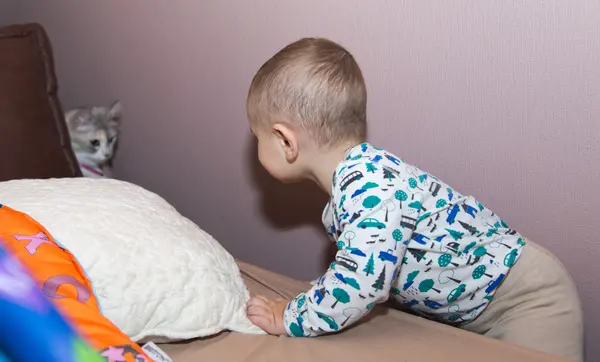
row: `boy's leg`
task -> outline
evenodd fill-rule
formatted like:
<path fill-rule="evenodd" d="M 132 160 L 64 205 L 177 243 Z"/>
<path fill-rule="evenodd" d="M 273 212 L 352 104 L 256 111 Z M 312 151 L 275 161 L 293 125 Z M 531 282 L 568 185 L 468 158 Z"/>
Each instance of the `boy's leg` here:
<path fill-rule="evenodd" d="M 462 328 L 478 333 L 532 349 L 569 358 L 578 362 L 583 361 L 583 322 L 581 306 L 576 287 L 569 274 L 557 258 L 548 251 L 529 240 L 519 260 L 509 273 L 505 281 L 499 288 L 493 300 L 485 311 L 475 320 Z"/>

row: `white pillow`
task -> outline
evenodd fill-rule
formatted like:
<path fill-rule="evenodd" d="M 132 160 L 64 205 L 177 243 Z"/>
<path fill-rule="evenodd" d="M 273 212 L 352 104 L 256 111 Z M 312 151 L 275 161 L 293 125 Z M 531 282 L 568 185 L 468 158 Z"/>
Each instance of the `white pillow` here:
<path fill-rule="evenodd" d="M 48 229 L 54 238 L 72 252 L 79 261 L 91 280 L 103 314 L 135 341 L 147 340 L 170 341 L 193 338 L 215 334 L 223 330 L 230 330 L 244 333 L 263 334 L 246 317 L 245 304 L 249 296 L 233 257 L 212 237 L 179 213 L 162 198 L 138 186 L 118 180 L 82 178 L 43 180 L 20 180 L 0 182 L 0 203 L 30 215 Z"/>

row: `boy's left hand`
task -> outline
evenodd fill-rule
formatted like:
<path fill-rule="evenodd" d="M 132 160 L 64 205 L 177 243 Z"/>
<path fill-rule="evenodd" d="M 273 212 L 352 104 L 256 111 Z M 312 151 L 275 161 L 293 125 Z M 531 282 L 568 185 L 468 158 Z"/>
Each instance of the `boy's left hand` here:
<path fill-rule="evenodd" d="M 255 296 L 250 298 L 247 304 L 247 315 L 251 322 L 264 331 L 272 335 L 287 335 L 283 322 L 283 315 L 289 301 L 284 299 L 270 300 L 268 298 L 261 296 Z"/>

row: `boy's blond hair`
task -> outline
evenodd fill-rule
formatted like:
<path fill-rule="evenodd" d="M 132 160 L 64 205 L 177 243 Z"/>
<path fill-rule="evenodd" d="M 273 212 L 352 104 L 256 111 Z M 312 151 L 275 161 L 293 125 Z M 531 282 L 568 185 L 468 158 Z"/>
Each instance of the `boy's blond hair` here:
<path fill-rule="evenodd" d="M 299 126 L 320 146 L 334 145 L 343 141 L 364 141 L 366 134 L 366 108 L 367 98 L 365 82 L 361 71 L 352 54 L 335 42 L 321 38 L 305 38 L 288 45 L 276 54 L 262 66 L 252 80 L 247 99 L 247 111 L 250 122 L 260 124 L 287 121 Z"/>

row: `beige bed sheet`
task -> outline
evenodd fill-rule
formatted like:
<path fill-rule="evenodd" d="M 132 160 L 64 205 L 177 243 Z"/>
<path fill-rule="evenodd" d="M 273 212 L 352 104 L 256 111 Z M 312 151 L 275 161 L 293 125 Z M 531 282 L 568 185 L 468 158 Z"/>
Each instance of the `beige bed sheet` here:
<path fill-rule="evenodd" d="M 383 307 L 376 307 L 365 321 L 339 334 L 311 339 L 304 339 L 258 335 L 248 335 L 226 332 L 213 337 L 177 343 L 159 345 L 175 362 L 204 362 L 213 361 L 236 362 L 281 361 L 292 362 L 309 361 L 328 362 L 413 361 L 423 362 L 456 361 L 464 362 L 529 361 L 536 362 L 565 361 L 562 359 L 548 356 L 471 333 Z M 272 298 L 281 297 L 290 298 L 311 287 L 308 283 L 289 278 L 243 262 L 238 261 L 246 284 L 252 294 L 262 294 Z"/>

